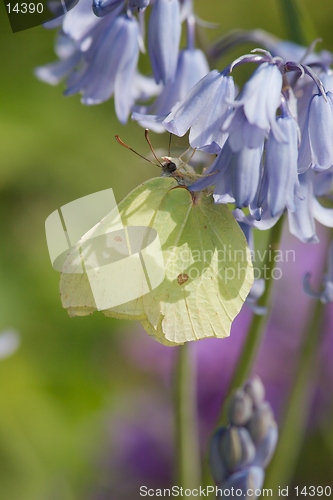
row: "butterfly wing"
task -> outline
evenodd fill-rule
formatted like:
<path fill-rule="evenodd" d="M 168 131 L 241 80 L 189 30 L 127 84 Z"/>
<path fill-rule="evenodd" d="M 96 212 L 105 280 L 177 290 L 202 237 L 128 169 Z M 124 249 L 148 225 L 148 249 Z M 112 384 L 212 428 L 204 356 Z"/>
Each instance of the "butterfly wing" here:
<path fill-rule="evenodd" d="M 67 309 L 70 316 L 81 316 L 90 314 L 98 309 L 91 285 L 91 273 L 89 278 L 86 269 L 87 258 L 83 258 L 83 252 L 90 260 L 93 253 L 95 261 L 100 261 L 108 242 L 104 235 L 117 235 L 113 238 L 124 239 L 124 235 L 120 236 L 118 211 L 112 211 L 82 237 L 76 246 L 71 249 L 65 261 L 62 271 L 60 282 L 60 292 L 63 307 Z M 143 183 L 128 194 L 118 207 L 122 224 L 128 237 L 128 226 L 139 227 L 150 227 L 165 194 L 172 188 L 178 185 L 173 178 L 156 178 Z M 143 319 L 145 315 L 141 295 L 140 297 L 103 311 L 106 315 L 118 318 L 131 319 Z M 105 284 L 110 289 L 118 287 L 114 292 L 119 293 L 119 287 L 123 286 L 128 288 L 132 278 L 129 268 L 125 265 L 123 271 L 124 275 L 122 280 L 116 284 L 111 281 Z M 101 277 L 95 276 L 101 284 Z M 123 241 L 118 244 L 123 245 Z"/>
<path fill-rule="evenodd" d="M 166 275 L 162 284 L 143 298 L 144 309 L 149 323 L 156 333 L 171 342 L 181 343 L 206 337 L 228 337 L 233 319 L 239 312 L 253 282 L 253 273 L 250 255 L 244 235 L 226 206 L 214 204 L 212 198 L 203 194 L 193 199 L 191 193 L 186 189 L 179 187 L 169 191 L 163 198 L 152 225 L 159 234 L 164 257 Z"/>
<path fill-rule="evenodd" d="M 186 188 L 179 186 L 174 178 L 157 178 L 145 182 L 132 191 L 118 206 L 124 228 L 143 226 L 156 230 L 161 246 L 164 264 L 165 276 L 161 284 L 147 293 L 143 290 L 140 297 L 115 306 L 106 308 L 102 312 L 108 316 L 119 318 L 140 320 L 149 335 L 165 345 L 173 345 L 206 337 L 224 337 L 229 335 L 231 323 L 240 310 L 253 282 L 253 273 L 251 261 L 245 237 L 226 205 L 214 205 L 212 197 L 208 197 L 203 194 L 193 196 Z M 90 314 L 97 308 L 88 277 L 86 273 L 71 274 L 71 269 L 80 264 L 76 249 L 72 249 L 64 265 L 60 286 L 63 305 L 71 315 L 81 315 Z M 114 215 L 108 214 L 104 219 L 82 237 L 79 243 L 83 244 L 95 238 L 101 238 L 99 253 L 103 253 L 103 235 L 112 234 L 115 225 Z M 123 287 L 131 287 L 132 277 L 129 270 L 124 267 Z M 111 280 L 104 285 L 108 289 L 115 286 Z"/>

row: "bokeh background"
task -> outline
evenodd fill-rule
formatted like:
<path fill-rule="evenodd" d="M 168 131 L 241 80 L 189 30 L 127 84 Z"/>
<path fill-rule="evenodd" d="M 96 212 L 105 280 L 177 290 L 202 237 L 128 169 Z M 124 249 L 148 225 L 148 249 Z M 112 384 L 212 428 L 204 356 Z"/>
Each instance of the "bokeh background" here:
<path fill-rule="evenodd" d="M 141 182 L 159 173 L 154 168 L 115 143 L 114 136 L 118 134 L 137 151 L 148 154 L 143 131 L 137 124 L 120 125 L 114 117 L 113 101 L 94 107 L 82 107 L 78 96 L 64 98 L 61 87 L 50 87 L 34 79 L 33 68 L 55 59 L 53 51 L 54 32 L 38 27 L 12 35 L 4 6 L 0 3 L 0 211 L 1 229 L 0 252 L 0 331 L 15 330 L 20 338 L 20 346 L 14 354 L 0 361 L 0 499 L 9 500 L 122 500 L 139 498 L 138 484 L 162 487 L 172 484 L 172 370 L 176 349 L 161 347 L 150 339 L 136 323 L 114 320 L 97 313 L 90 317 L 70 319 L 61 306 L 58 288 L 59 274 L 50 266 L 43 224 L 48 215 L 62 205 L 85 195 L 112 187 L 118 201 Z M 284 248 L 296 248 L 296 261 L 283 264 L 283 277 L 274 293 L 274 310 L 256 368 L 267 387 L 267 396 L 281 420 L 286 399 L 297 369 L 297 354 L 313 303 L 303 295 L 301 283 L 303 273 L 310 268 L 319 284 L 328 233 L 319 229 L 321 244 L 307 247 L 285 233 Z M 324 312 L 323 340 L 317 365 L 311 373 L 306 435 L 293 480 L 294 484 L 332 485 L 333 459 L 332 396 L 333 312 L 329 305 Z M 198 364 L 198 390 L 202 445 L 206 445 L 250 318 L 250 311 L 245 308 L 235 323 L 230 340 L 200 342 L 192 348 Z M 282 38 L 286 38 L 285 23 L 277 0 L 212 0 L 208 2 L 196 2 L 199 16 L 220 25 L 201 36 L 204 43 L 231 29 L 264 29 Z M 307 13 L 307 22 L 315 34 L 324 40 L 324 47 L 333 51 L 333 13 L 331 0 L 301 0 Z M 168 136 L 151 135 L 156 148 L 167 148 Z M 182 141 L 175 140 L 176 145 L 183 147 Z"/>

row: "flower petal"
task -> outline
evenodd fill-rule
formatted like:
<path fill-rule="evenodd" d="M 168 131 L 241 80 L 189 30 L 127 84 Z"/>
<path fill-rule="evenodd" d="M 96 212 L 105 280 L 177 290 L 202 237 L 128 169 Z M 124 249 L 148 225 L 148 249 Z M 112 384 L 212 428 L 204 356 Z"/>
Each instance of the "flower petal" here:
<path fill-rule="evenodd" d="M 178 0 L 155 0 L 150 16 L 148 30 L 148 47 L 154 75 L 157 83 L 161 82 L 166 83 L 173 80 L 176 72 L 181 31 L 180 8 Z"/>

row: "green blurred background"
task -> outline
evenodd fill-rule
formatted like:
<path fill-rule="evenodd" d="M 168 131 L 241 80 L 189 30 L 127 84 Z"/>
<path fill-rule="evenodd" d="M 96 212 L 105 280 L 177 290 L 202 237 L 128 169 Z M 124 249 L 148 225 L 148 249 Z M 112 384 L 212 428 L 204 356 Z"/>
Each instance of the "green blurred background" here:
<path fill-rule="evenodd" d="M 4 6 L 0 4 L 0 209 L 1 227 L 0 258 L 0 331 L 10 328 L 18 330 L 22 344 L 14 355 L 0 362 L 0 500 L 76 500 L 88 498 L 91 487 L 98 480 L 94 463 L 105 441 L 105 416 L 115 411 L 134 411 L 124 409 L 123 396 L 129 397 L 144 386 L 159 390 L 149 378 L 130 365 L 123 353 L 122 339 L 144 334 L 133 324 L 110 319 L 98 313 L 90 317 L 70 319 L 61 306 L 58 291 L 59 274 L 52 269 L 45 241 L 44 224 L 46 217 L 60 206 L 82 196 L 112 187 L 118 201 L 141 182 L 157 174 L 156 170 L 115 143 L 114 136 L 118 134 L 135 149 L 145 154 L 147 150 L 142 129 L 130 122 L 125 128 L 115 120 L 112 101 L 96 107 L 83 107 L 78 97 L 64 98 L 60 87 L 51 87 L 36 80 L 32 68 L 54 60 L 53 45 L 55 33 L 39 27 L 15 34 L 11 33 Z M 199 15 L 206 20 L 221 23 L 219 28 L 208 33 L 206 38 L 213 38 L 224 31 L 237 28 L 250 29 L 261 28 L 286 38 L 283 21 L 277 0 L 212 0 L 208 2 L 196 2 Z M 325 48 L 333 50 L 332 26 L 333 22 L 332 0 L 302 0 L 314 31 L 323 38 Z M 167 147 L 167 137 L 151 135 L 156 148 Z"/>

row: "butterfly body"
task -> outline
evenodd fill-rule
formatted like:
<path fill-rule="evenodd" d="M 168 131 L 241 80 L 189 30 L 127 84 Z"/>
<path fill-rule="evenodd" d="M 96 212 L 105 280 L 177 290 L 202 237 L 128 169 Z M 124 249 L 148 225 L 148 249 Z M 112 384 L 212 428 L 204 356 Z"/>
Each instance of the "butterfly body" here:
<path fill-rule="evenodd" d="M 188 164 L 180 160 L 180 158 L 174 158 L 167 156 L 161 158 L 162 177 L 172 177 L 177 181 L 179 185 L 184 186 L 188 186 L 192 184 L 198 177 L 193 168 Z"/>

